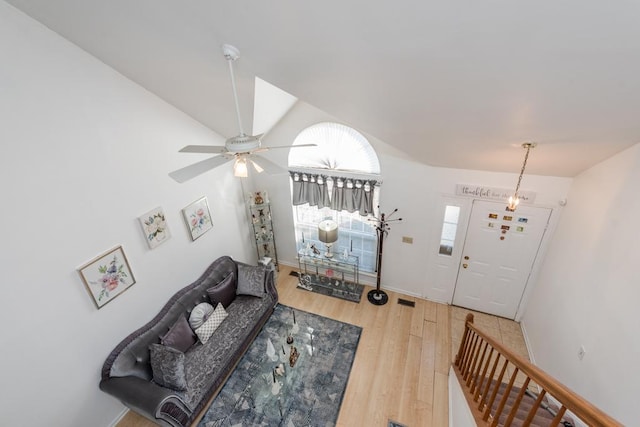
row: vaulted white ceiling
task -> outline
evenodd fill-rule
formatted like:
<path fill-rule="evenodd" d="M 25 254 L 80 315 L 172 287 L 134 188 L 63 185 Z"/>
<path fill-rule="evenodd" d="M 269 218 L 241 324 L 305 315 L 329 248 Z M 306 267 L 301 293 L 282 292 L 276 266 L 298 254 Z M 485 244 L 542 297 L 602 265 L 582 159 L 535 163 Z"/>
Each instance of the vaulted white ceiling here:
<path fill-rule="evenodd" d="M 438 166 L 518 173 L 523 155 L 520 143 L 533 140 L 539 144 L 530 157 L 528 173 L 569 177 L 640 141 L 640 2 L 628 1 L 604 2 L 592 0 L 526 1 L 518 0 L 372 1 L 198 0 L 6 0 L 136 82 L 224 136 L 238 134 L 226 65 L 219 46 L 227 42 L 239 48 L 242 56 L 236 65 L 244 123 L 252 123 L 254 77 L 259 77 L 360 130 L 397 147 L 423 163 Z"/>

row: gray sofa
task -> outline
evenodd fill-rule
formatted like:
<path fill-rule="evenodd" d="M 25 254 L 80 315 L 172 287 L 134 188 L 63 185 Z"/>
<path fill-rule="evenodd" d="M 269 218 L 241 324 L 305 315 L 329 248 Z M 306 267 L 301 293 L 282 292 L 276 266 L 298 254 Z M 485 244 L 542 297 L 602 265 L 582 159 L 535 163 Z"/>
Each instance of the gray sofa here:
<path fill-rule="evenodd" d="M 229 257 L 221 257 L 212 263 L 200 278 L 175 294 L 152 320 L 126 337 L 109 355 L 102 368 L 100 389 L 122 401 L 128 407 L 159 425 L 174 426 L 188 426 L 195 422 L 209 405 L 273 311 L 278 299 L 273 272 L 263 267 L 250 266 L 233 260 Z M 235 274 L 235 287 L 239 280 L 247 280 L 247 271 L 251 272 L 248 280 L 263 281 L 264 296 L 237 295 L 226 309 L 228 316 L 204 345 L 199 341 L 184 352 L 183 360 L 187 386 L 186 390 L 178 391 L 158 385 L 154 380 L 150 359 L 150 346 L 161 343 L 161 339 L 183 314 L 188 318 L 192 309 L 201 302 L 212 302 L 207 290 L 215 289 L 231 272 Z"/>

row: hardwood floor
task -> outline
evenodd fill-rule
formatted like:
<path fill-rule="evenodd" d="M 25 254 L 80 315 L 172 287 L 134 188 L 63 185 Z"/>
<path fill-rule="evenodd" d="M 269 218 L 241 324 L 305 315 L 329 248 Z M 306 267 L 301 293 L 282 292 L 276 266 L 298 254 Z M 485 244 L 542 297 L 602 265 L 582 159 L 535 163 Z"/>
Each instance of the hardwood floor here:
<path fill-rule="evenodd" d="M 360 326 L 363 331 L 337 423 L 337 427 L 372 426 L 386 427 L 389 419 L 411 427 L 429 426 L 442 427 L 448 426 L 448 374 L 453 355 L 452 348 L 456 348 L 460 341 L 451 342 L 452 329 L 458 334 L 465 309 L 455 308 L 455 317 L 449 306 L 388 291 L 390 302 L 383 306 L 375 306 L 367 302 L 366 295 L 370 288 L 365 289 L 362 302 L 358 304 L 297 289 L 297 277 L 290 275 L 291 267 L 281 266 L 278 278 L 278 290 L 281 303 L 292 307 Z M 118 423 L 118 427 L 146 427 L 154 425 L 131 411 Z M 404 306 L 397 303 L 398 297 L 415 302 L 415 307 Z M 500 324 L 505 324 L 511 332 L 518 323 L 502 320 Z"/>

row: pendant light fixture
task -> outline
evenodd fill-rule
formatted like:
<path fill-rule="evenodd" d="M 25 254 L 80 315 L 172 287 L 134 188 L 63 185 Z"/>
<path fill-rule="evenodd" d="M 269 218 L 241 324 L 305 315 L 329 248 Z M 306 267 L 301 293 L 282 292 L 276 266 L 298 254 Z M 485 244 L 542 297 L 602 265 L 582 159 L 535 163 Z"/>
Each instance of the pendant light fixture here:
<path fill-rule="evenodd" d="M 516 209 L 520 201 L 518 192 L 520 188 L 521 183 L 531 149 L 536 147 L 537 144 L 532 142 L 522 143 L 522 148 L 526 149 L 526 152 L 523 163 L 517 183 L 515 190 L 514 195 L 509 197 L 508 204 L 506 208 L 507 211 L 514 212 Z"/>

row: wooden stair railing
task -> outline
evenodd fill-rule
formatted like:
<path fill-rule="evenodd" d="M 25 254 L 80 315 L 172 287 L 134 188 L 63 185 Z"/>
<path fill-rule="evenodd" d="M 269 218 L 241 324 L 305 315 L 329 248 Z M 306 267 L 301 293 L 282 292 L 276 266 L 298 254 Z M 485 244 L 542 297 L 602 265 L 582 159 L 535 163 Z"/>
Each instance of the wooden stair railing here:
<path fill-rule="evenodd" d="M 476 422 L 480 426 L 551 426 L 564 425 L 566 411 L 570 411 L 578 419 L 590 426 L 623 426 L 615 420 L 566 387 L 542 370 L 516 354 L 477 328 L 473 323 L 473 314 L 469 313 L 466 318 L 464 334 L 455 360 L 454 369 Z M 548 410 L 545 401 L 548 394 L 561 404 L 556 410 Z M 528 389 L 537 384 L 537 388 L 533 394 Z M 541 419 L 541 415 L 546 415 L 547 419 Z"/>

